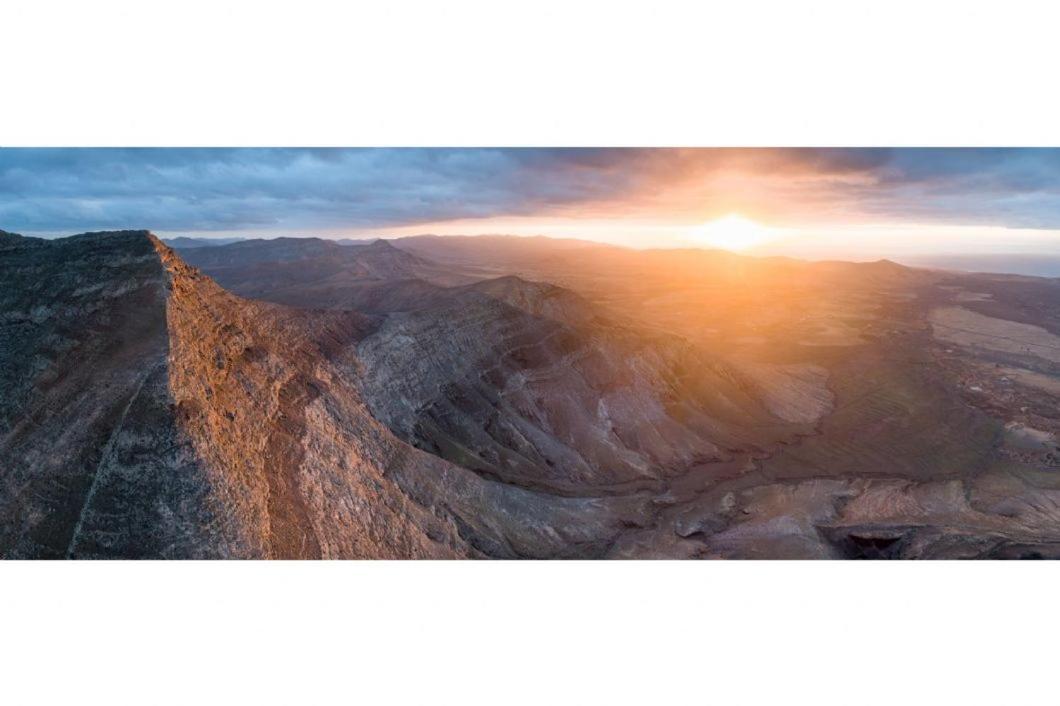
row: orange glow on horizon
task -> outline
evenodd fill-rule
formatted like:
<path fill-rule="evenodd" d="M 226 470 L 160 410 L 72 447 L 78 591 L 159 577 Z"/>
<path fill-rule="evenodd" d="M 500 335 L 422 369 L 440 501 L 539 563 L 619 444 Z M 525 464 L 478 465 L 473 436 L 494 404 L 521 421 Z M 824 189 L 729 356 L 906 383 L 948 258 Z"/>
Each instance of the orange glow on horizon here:
<path fill-rule="evenodd" d="M 705 246 L 733 251 L 742 251 L 760 246 L 778 237 L 774 230 L 761 225 L 751 220 L 736 214 L 731 214 L 722 218 L 708 222 L 693 229 L 691 234 L 694 241 Z"/>

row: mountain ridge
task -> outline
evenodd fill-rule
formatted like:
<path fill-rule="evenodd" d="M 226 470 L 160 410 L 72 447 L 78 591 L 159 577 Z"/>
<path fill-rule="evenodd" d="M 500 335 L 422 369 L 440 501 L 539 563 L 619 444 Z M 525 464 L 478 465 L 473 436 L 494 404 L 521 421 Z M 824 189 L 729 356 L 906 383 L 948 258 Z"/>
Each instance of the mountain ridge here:
<path fill-rule="evenodd" d="M 349 269 L 364 253 L 416 263 L 391 243 L 344 246 L 335 290 L 321 289 L 295 249 L 335 249 L 311 243 L 279 242 L 272 253 L 308 275 L 261 280 L 263 298 L 248 299 L 223 287 L 147 231 L 122 231 L 47 240 L 2 235 L 0 254 L 0 556 L 7 558 L 198 558 L 1011 557 L 1059 555 L 1056 396 L 1056 281 L 910 270 L 891 263 L 751 263 L 670 256 L 567 259 L 561 252 L 506 266 L 484 251 L 474 281 L 446 286 L 408 278 L 402 269 Z M 261 300 L 275 292 L 298 298 L 300 307 Z"/>
<path fill-rule="evenodd" d="M 0 457 L 15 460 L 0 494 L 0 554 L 7 557 L 385 558 L 507 556 L 553 556 L 570 551 L 574 531 L 584 552 L 621 530 L 621 522 L 596 501 L 547 497 L 489 481 L 401 442 L 367 412 L 350 377 L 360 367 L 349 344 L 363 334 L 367 318 L 352 312 L 309 312 L 240 298 L 222 289 L 147 231 L 90 234 L 48 242 L 49 261 L 42 266 L 29 247 L 8 251 L 6 264 L 27 283 L 45 268 L 65 277 L 52 283 L 56 311 L 22 317 L 25 305 L 41 306 L 40 287 L 4 288 L 20 301 L 4 301 L 5 322 L 23 321 L 25 358 L 32 361 L 57 348 L 40 370 L 4 384 L 32 389 L 37 406 L 29 408 L 7 393 L 0 438 Z M 643 517 L 639 499 L 616 501 Z M 11 339 L 5 336 L 0 352 L 7 360 Z"/>

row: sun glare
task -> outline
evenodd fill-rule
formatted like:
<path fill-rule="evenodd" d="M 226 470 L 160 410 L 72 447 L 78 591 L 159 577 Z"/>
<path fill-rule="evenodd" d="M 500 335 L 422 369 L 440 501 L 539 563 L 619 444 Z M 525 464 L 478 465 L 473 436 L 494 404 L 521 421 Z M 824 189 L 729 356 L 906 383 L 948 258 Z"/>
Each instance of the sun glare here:
<path fill-rule="evenodd" d="M 772 230 L 736 214 L 732 214 L 717 220 L 700 225 L 693 230 L 692 236 L 696 242 L 712 247 L 735 251 L 745 250 L 769 241 L 776 237 Z"/>

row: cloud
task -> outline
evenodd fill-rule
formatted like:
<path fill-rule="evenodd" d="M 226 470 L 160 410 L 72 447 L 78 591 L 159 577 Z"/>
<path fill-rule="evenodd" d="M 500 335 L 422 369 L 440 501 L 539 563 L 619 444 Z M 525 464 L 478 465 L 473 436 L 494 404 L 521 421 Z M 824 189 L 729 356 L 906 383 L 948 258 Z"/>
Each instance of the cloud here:
<path fill-rule="evenodd" d="M 780 224 L 849 219 L 903 220 L 1060 228 L 1060 149 L 123 149 L 0 149 L 0 228 L 26 232 L 70 232 L 90 229 L 143 227 L 163 231 L 245 231 L 388 228 L 458 219 L 544 215 L 697 219 L 736 209 Z"/>
<path fill-rule="evenodd" d="M 145 226 L 160 229 L 212 230 L 239 227 L 370 227 L 511 213 L 527 213 L 551 205 L 603 198 L 621 192 L 630 175 L 618 168 L 615 154 L 593 155 L 592 151 L 555 152 L 512 150 L 338 150 L 256 149 L 205 150 L 163 149 L 0 149 L 0 221 L 11 227 L 34 231 L 84 227 L 87 219 L 99 227 Z"/>

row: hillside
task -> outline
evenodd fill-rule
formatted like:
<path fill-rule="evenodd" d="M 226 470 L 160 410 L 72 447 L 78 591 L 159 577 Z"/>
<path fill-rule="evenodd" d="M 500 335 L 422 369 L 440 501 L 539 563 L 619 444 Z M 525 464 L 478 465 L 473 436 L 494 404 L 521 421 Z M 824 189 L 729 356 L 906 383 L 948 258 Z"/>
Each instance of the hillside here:
<path fill-rule="evenodd" d="M 877 557 L 1020 557 L 1060 555 L 1060 422 L 1055 411 L 1060 371 L 1055 280 L 918 271 L 890 263 L 813 263 L 696 253 L 611 252 L 571 262 L 567 244 L 532 243 L 534 280 L 497 263 L 445 265 L 386 243 L 337 245 L 323 241 L 249 243 L 174 251 L 144 230 L 43 240 L 0 233 L 0 553 L 15 558 Z M 215 283 L 214 272 L 233 289 L 258 295 L 247 299 Z M 466 243 L 457 241 L 455 258 L 467 259 Z"/>
<path fill-rule="evenodd" d="M 348 284 L 340 301 L 316 281 L 294 284 L 256 277 L 264 250 L 242 270 L 233 260 L 237 247 L 211 251 L 203 267 L 212 275 L 254 281 L 264 299 L 283 299 L 312 308 L 339 308 L 381 315 L 356 349 L 361 369 L 357 384 L 374 415 L 407 442 L 491 478 L 544 491 L 587 496 L 625 485 L 659 487 L 660 480 L 683 473 L 696 464 L 722 461 L 811 432 L 813 419 L 800 425 L 775 417 L 738 369 L 694 351 L 681 339 L 624 325 L 573 292 L 551 284 L 506 276 L 448 288 L 409 277 L 415 268 L 346 270 Z M 312 240 L 273 248 L 276 266 L 288 260 L 316 262 L 318 250 L 335 246 Z M 379 251 L 399 263 L 426 263 L 383 241 L 362 247 L 362 252 Z"/>
<path fill-rule="evenodd" d="M 360 383 L 372 411 L 401 437 L 452 461 L 503 480 L 555 492 L 587 495 L 621 484 L 662 480 L 686 472 L 697 464 L 723 461 L 812 432 L 812 425 L 789 423 L 773 415 L 734 367 L 701 354 L 676 337 L 653 334 L 614 322 L 579 297 L 554 286 L 508 278 L 444 290 L 415 310 L 390 314 L 357 347 L 365 371 Z"/>
<path fill-rule="evenodd" d="M 485 550 L 500 555 L 549 555 L 566 551 L 563 524 L 578 516 L 578 537 L 611 530 L 611 520 L 578 509 L 578 501 L 551 500 L 492 483 L 403 444 L 371 417 L 355 392 L 350 344 L 363 334 L 366 319 L 353 313 L 307 314 L 234 297 L 194 270 L 146 231 L 83 235 L 4 251 L 2 370 L 6 370 L 0 408 L 0 454 L 7 470 L 0 503 L 0 552 L 6 557 L 475 557 Z M 515 526 L 542 526 L 528 532 Z"/>
<path fill-rule="evenodd" d="M 351 308 L 350 304 L 372 296 L 375 289 L 395 280 L 417 279 L 440 285 L 464 284 L 476 278 L 397 249 L 386 240 L 378 240 L 360 244 L 339 244 L 334 241 L 312 238 L 279 238 L 271 240 L 249 240 L 219 247 L 178 249 L 189 264 L 203 269 L 225 288 L 240 295 L 295 306 L 326 308 Z"/>

